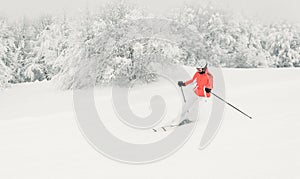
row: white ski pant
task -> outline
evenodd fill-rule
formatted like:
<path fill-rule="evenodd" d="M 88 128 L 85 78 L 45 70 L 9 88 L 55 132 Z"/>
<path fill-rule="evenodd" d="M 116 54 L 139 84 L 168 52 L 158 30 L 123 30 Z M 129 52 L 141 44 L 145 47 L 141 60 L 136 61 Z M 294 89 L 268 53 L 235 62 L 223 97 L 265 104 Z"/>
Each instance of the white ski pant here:
<path fill-rule="evenodd" d="M 197 102 L 198 102 L 198 97 L 194 92 L 190 94 L 186 97 L 186 101 L 183 106 L 182 110 L 181 119 L 189 118 L 188 117 L 188 115 L 189 111 L 193 105 Z"/>
<path fill-rule="evenodd" d="M 204 97 L 200 97 L 195 94 L 193 90 L 187 94 L 186 97 L 186 103 L 184 103 L 182 110 L 181 119 L 184 119 L 189 118 L 189 110 L 192 109 L 195 104 L 199 103 L 199 101 L 204 101 L 207 99 Z"/>

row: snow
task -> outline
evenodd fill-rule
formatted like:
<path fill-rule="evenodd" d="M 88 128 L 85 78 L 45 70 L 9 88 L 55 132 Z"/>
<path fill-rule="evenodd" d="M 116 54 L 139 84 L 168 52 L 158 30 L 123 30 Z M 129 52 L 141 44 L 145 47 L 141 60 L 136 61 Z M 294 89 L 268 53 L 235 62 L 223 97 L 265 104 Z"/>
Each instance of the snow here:
<path fill-rule="evenodd" d="M 204 150 L 197 150 L 206 121 L 205 117 L 200 119 L 196 131 L 184 147 L 173 155 L 159 162 L 143 165 L 132 165 L 120 163 L 106 158 L 91 147 L 81 133 L 77 124 L 73 106 L 72 91 L 60 91 L 54 88 L 51 82 L 42 82 L 19 84 L 0 92 L 0 178 L 28 178 L 32 179 L 49 178 L 77 179 L 88 178 L 130 178 L 134 179 L 171 178 L 269 178 L 300 178 L 300 156 L 300 130 L 299 109 L 300 90 L 299 77 L 300 69 L 291 68 L 287 69 L 223 69 L 227 93 L 226 100 L 252 116 L 254 120 L 249 120 L 238 112 L 227 106 L 225 112 L 224 120 L 220 130 L 213 142 Z M 143 116 L 149 114 L 149 102 L 152 95 L 159 94 L 166 100 L 168 110 L 164 121 L 173 117 L 180 107 L 181 96 L 177 96 L 176 91 L 164 79 L 154 83 L 133 88 L 130 92 L 130 98 L 129 102 L 136 115 Z M 115 118 L 111 107 L 110 88 L 95 88 L 95 94 L 96 104 L 99 115 L 111 117 L 103 123 L 116 135 L 125 140 L 139 143 L 157 140 L 165 136 L 151 135 L 146 132 L 136 135 L 138 130 L 129 128 Z M 194 72 L 191 67 L 190 72 Z"/>

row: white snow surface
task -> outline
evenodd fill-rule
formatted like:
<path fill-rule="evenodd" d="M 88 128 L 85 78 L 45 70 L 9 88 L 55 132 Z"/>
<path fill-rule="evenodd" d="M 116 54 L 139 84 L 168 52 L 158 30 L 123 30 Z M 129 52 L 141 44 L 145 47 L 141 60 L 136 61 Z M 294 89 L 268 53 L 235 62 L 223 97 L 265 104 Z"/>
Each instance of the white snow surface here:
<path fill-rule="evenodd" d="M 39 82 L 14 85 L 12 88 L 0 91 L 0 179 L 18 179 L 22 178 L 35 179 L 47 178 L 72 179 L 100 179 L 124 178 L 135 179 L 181 179 L 210 178 L 251 179 L 258 178 L 265 179 L 300 178 L 300 113 L 299 108 L 300 92 L 300 85 L 299 81 L 300 69 L 288 68 L 290 69 L 223 69 L 226 87 L 226 100 L 254 117 L 251 121 L 238 112 L 230 107 L 226 106 L 223 123 L 216 137 L 205 150 L 197 150 L 206 122 L 205 117 L 199 119 L 196 131 L 187 143 L 173 155 L 161 161 L 144 165 L 132 165 L 121 163 L 111 160 L 94 150 L 85 139 L 78 126 L 73 106 L 72 91 L 61 91 L 54 88 L 52 82 Z M 178 114 L 181 103 L 181 97 L 167 81 L 161 80 L 154 83 L 133 88 L 130 93 L 129 103 L 136 114 L 142 116 L 149 114 L 149 103 L 152 95 L 159 94 L 164 98 L 167 104 L 167 112 L 163 122 L 168 121 Z M 158 140 L 166 135 L 143 132 L 130 128 L 117 120 L 111 105 L 110 88 L 95 88 L 95 96 L 98 112 L 111 132 L 124 140 L 137 143 L 145 143 Z M 194 73 L 194 68 L 188 68 L 189 72 Z"/>

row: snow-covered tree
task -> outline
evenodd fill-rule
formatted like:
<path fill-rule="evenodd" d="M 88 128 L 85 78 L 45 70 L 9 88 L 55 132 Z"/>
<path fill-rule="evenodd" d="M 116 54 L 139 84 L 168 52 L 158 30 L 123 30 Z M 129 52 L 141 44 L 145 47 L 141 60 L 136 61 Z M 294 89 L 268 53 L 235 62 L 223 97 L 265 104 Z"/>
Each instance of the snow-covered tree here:
<path fill-rule="evenodd" d="M 13 57 L 15 52 L 16 46 L 15 48 L 14 40 L 11 27 L 7 23 L 6 19 L 0 19 L 0 79 L 1 79 L 0 83 L 0 87 L 1 87 L 5 86 L 8 81 L 12 79 L 12 69 L 15 69 L 17 65 L 17 61 L 15 61 Z"/>
<path fill-rule="evenodd" d="M 265 30 L 266 35 L 265 38 L 267 39 L 266 42 L 265 46 L 266 50 L 268 50 L 274 62 L 273 62 L 275 66 L 280 67 L 284 67 L 299 66 L 300 60 L 300 29 L 296 26 L 291 25 L 291 24 L 284 23 L 280 23 L 278 24 L 272 24 L 267 28 Z"/>
<path fill-rule="evenodd" d="M 21 19 L 23 20 L 18 21 L 14 24 L 12 25 L 13 27 L 13 36 L 15 40 L 14 43 L 16 47 L 15 52 L 13 57 L 13 61 L 17 62 L 17 66 L 16 67 L 12 69 L 13 73 L 13 79 L 10 81 L 13 83 L 19 83 L 31 81 L 30 75 L 33 75 L 31 74 L 26 72 L 28 68 L 28 65 L 32 63 L 31 60 L 33 58 L 34 54 L 33 52 L 34 46 L 38 32 L 36 28 L 33 25 L 32 21 L 28 20 L 25 18 Z"/>
<path fill-rule="evenodd" d="M 263 28 L 260 23 L 246 19 L 235 14 L 231 14 L 225 11 L 208 6 L 186 5 L 175 13 L 174 19 L 191 29 L 192 29 L 202 37 L 202 43 L 195 44 L 194 48 L 197 52 L 192 52 L 195 56 L 197 60 L 201 58 L 206 58 L 214 65 L 226 67 L 241 67 L 245 68 L 256 67 L 267 67 L 270 63 L 266 60 L 269 56 L 269 54 L 262 45 L 263 37 Z"/>
<path fill-rule="evenodd" d="M 34 43 L 33 54 L 29 60 L 30 62 L 27 67 L 26 73 L 28 73 L 31 80 L 42 80 L 46 79 L 49 80 L 61 70 L 62 61 L 61 63 L 62 58 L 65 54 L 65 52 L 68 47 L 68 40 L 67 42 L 68 34 L 68 29 L 67 25 L 65 21 L 61 22 L 59 20 L 53 21 L 45 26 L 45 23 L 42 23 L 44 29 L 38 34 L 37 39 Z"/>
<path fill-rule="evenodd" d="M 120 74 L 117 70 L 117 67 L 123 66 L 123 62 L 130 58 L 125 57 L 126 51 L 129 47 L 123 42 L 127 40 L 125 36 L 128 29 L 127 30 L 126 22 L 132 18 L 136 17 L 133 13 L 139 12 L 139 10 L 134 8 L 132 5 L 124 2 L 119 3 L 113 2 L 115 3 L 110 3 L 105 6 L 100 13 L 92 13 L 87 10 L 84 16 L 73 24 L 73 30 L 70 36 L 70 47 L 66 52 L 66 61 L 63 66 L 63 70 L 59 74 L 56 79 L 59 79 L 59 84 L 65 88 L 76 88 L 89 85 L 94 85 L 94 83 L 101 84 L 107 84 L 113 82 L 112 80 L 117 79 Z M 70 83 L 65 81 L 73 79 Z M 75 82 L 74 80 L 74 76 L 77 73 Z M 92 77 L 93 77 L 97 80 L 93 82 Z M 98 68 L 92 68 L 96 66 Z M 65 84 L 71 84 L 66 86 Z"/>
<path fill-rule="evenodd" d="M 4 64 L 2 60 L 0 60 L 0 89 L 6 88 L 8 85 L 8 83 L 11 78 L 11 72 L 9 68 Z"/>

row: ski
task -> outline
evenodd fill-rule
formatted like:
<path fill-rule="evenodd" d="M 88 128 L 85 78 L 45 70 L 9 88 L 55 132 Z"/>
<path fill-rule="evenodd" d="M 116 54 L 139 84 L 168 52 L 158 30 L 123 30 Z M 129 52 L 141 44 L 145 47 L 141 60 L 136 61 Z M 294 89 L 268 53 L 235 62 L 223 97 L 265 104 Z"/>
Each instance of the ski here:
<path fill-rule="evenodd" d="M 188 119 L 186 119 L 180 122 L 181 123 L 175 124 L 165 125 L 155 129 L 156 128 L 151 129 L 155 132 L 159 132 L 160 131 L 167 132 L 169 130 L 174 128 L 179 127 L 195 122 L 196 121 L 192 121 Z"/>

